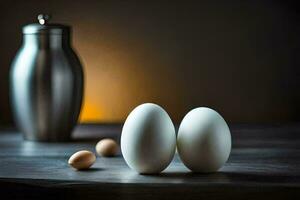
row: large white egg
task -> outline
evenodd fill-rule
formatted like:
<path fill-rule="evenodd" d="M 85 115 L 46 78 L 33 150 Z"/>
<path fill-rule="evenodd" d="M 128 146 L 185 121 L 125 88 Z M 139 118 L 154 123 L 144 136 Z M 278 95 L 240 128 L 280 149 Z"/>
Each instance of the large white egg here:
<path fill-rule="evenodd" d="M 158 173 L 165 169 L 171 162 L 175 152 L 176 146 L 176 138 L 175 129 L 171 119 L 165 110 L 156 104 L 150 103 L 145 103 L 137 107 L 130 113 L 125 122 L 122 130 L 121 139 L 121 150 L 124 158 L 129 167 L 141 174 L 149 174 Z"/>
<path fill-rule="evenodd" d="M 209 108 L 204 107 L 200 107 L 190 111 L 184 118 L 181 123 L 178 131 L 177 142 L 177 149 L 180 157 L 185 166 L 191 170 L 195 172 L 213 172 L 218 170 L 227 160 L 229 156 L 231 149 L 231 136 L 229 128 L 227 124 L 221 115 L 215 111 Z"/>

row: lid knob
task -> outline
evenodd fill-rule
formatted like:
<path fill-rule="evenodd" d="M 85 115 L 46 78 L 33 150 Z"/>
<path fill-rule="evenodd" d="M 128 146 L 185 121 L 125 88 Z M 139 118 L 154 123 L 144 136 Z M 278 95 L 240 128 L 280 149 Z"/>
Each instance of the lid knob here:
<path fill-rule="evenodd" d="M 44 25 L 45 25 L 49 22 L 47 21 L 50 20 L 51 16 L 46 14 L 39 14 L 37 18 L 38 18 L 39 24 Z"/>

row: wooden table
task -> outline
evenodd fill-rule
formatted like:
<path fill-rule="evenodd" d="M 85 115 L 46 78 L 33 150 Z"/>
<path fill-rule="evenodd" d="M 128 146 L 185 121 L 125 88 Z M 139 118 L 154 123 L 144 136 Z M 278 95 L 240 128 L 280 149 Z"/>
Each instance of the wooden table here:
<path fill-rule="evenodd" d="M 150 176 L 140 175 L 129 169 L 121 156 L 113 158 L 99 158 L 90 170 L 84 171 L 75 171 L 68 166 L 67 161 L 71 154 L 82 149 L 94 150 L 96 139 L 103 137 L 111 137 L 119 140 L 121 125 L 82 125 L 76 128 L 74 135 L 74 141 L 67 143 L 36 143 L 22 140 L 21 134 L 12 130 L 1 130 L 0 135 L 0 199 L 65 199 L 69 198 L 76 199 L 143 199 L 231 199 L 300 199 L 300 125 L 294 124 L 283 124 L 281 125 L 231 125 L 233 148 L 228 162 L 217 173 L 203 174 L 195 174 L 187 170 L 176 155 L 170 166 L 162 174 Z"/>

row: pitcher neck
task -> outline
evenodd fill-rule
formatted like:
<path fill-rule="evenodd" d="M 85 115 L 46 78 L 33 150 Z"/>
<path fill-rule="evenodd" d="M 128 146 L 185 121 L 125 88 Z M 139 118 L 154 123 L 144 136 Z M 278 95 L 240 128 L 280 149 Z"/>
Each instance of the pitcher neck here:
<path fill-rule="evenodd" d="M 28 45 L 33 46 L 44 49 L 55 48 L 69 47 L 70 45 L 70 36 L 65 34 L 24 34 L 23 37 L 23 45 L 27 46 Z"/>

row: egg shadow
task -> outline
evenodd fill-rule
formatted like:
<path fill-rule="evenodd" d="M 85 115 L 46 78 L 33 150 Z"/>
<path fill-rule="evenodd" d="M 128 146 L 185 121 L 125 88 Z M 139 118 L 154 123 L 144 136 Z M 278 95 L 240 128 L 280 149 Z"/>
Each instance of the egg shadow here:
<path fill-rule="evenodd" d="M 184 171 L 174 171 L 170 172 L 166 171 L 158 174 L 142 174 L 140 175 L 146 176 L 160 178 L 172 180 L 172 179 L 176 180 L 181 179 L 179 180 L 191 182 L 199 180 L 205 181 L 209 181 L 209 182 L 213 180 L 216 181 L 230 181 L 234 178 L 232 174 L 224 172 L 215 172 L 203 173 Z"/>
<path fill-rule="evenodd" d="M 94 172 L 103 171 L 106 169 L 104 168 L 97 167 L 93 167 L 91 168 L 79 170 L 77 171 L 84 172 Z"/>

